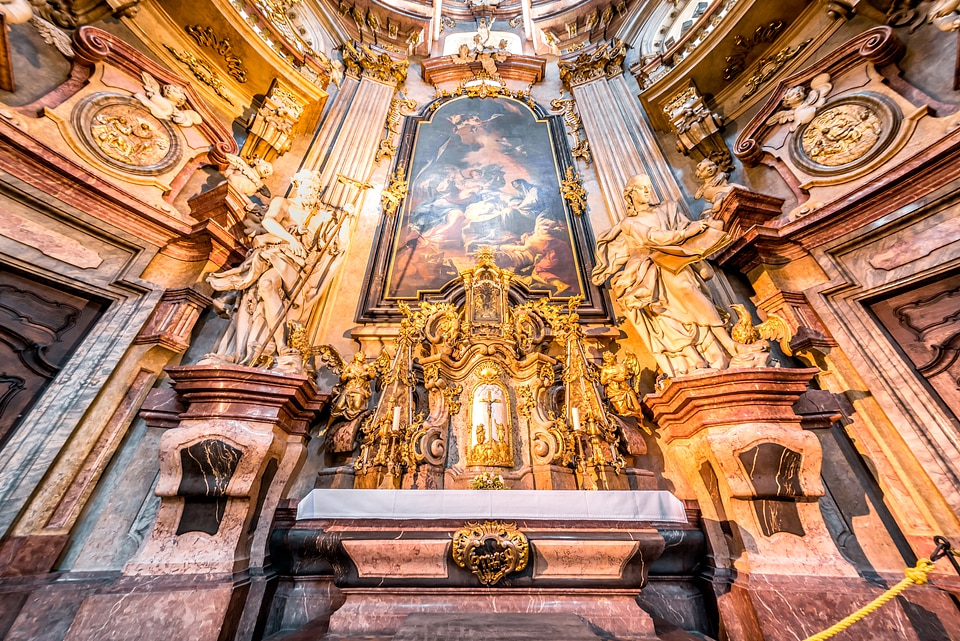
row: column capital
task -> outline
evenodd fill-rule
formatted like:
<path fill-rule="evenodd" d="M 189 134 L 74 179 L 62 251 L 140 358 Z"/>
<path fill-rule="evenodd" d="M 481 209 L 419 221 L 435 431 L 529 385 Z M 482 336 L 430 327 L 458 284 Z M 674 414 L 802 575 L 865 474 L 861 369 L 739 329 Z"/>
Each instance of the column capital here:
<path fill-rule="evenodd" d="M 612 78 L 623 73 L 623 64 L 626 54 L 626 45 L 618 39 L 613 39 L 607 42 L 602 42 L 592 48 L 581 52 L 573 59 L 561 59 L 558 63 L 561 81 L 566 89 L 571 92 L 574 86 L 600 79 L 607 79 Z"/>
<path fill-rule="evenodd" d="M 342 47 L 343 60 L 348 74 L 360 79 L 365 77 L 386 84 L 392 85 L 399 89 L 405 82 L 410 61 L 404 60 L 395 60 L 386 51 L 367 44 L 346 42 Z"/>

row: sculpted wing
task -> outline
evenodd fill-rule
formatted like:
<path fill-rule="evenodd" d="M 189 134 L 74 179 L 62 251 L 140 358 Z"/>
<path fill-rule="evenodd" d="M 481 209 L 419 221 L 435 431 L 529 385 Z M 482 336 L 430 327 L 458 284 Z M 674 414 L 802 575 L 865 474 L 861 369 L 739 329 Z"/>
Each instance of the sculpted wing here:
<path fill-rule="evenodd" d="M 625 367 L 631 375 L 632 379 L 632 387 L 635 393 L 639 393 L 640 377 L 641 368 L 637 356 L 632 352 L 627 352 L 624 363 Z"/>
<path fill-rule="evenodd" d="M 767 319 L 755 328 L 762 339 L 773 340 L 777 340 L 784 355 L 791 356 L 792 352 L 789 343 L 792 338 L 792 331 L 786 320 L 781 317 L 774 314 L 770 313 Z"/>
<path fill-rule="evenodd" d="M 322 364 L 339 377 L 342 373 L 345 363 L 337 349 L 331 345 L 320 345 L 315 348 L 316 352 L 319 357 Z"/>
<path fill-rule="evenodd" d="M 794 120 L 794 109 L 788 109 L 777 112 L 766 121 L 767 125 L 771 126 L 779 124 L 784 124 Z"/>
<path fill-rule="evenodd" d="M 141 76 L 147 97 L 151 97 L 160 93 L 161 88 L 157 80 L 149 73 L 145 71 L 142 71 Z"/>

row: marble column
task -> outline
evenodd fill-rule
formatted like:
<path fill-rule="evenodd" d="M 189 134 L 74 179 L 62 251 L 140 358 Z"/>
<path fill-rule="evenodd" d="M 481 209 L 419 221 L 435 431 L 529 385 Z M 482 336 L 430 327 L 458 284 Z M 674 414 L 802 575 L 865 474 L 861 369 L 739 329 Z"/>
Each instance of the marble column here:
<path fill-rule="evenodd" d="M 657 436 L 665 455 L 675 461 L 696 492 L 714 565 L 713 583 L 724 633 L 730 641 L 797 639 L 821 631 L 879 595 L 883 589 L 860 578 L 854 566 L 841 555 L 828 530 L 818 501 L 824 493 L 821 477 L 822 450 L 817 436 L 801 426 L 802 418 L 793 408 L 818 370 L 814 368 L 800 369 L 756 368 L 699 374 L 669 380 L 661 391 L 647 396 L 644 401 L 659 427 Z M 889 605 L 859 624 L 849 639 L 917 638 L 899 603 Z"/>
<path fill-rule="evenodd" d="M 325 281 L 330 283 L 327 291 L 338 291 L 345 276 L 341 272 L 341 264 L 365 264 L 370 241 L 361 237 L 354 243 L 359 220 L 366 212 L 362 206 L 364 193 L 358 184 L 369 183 L 375 168 L 375 157 L 392 100 L 405 81 L 409 62 L 373 55 L 371 45 L 348 45 L 342 50 L 348 73 L 333 104 L 304 161 L 304 169 L 320 171 L 321 184 L 329 186 L 322 199 L 334 207 L 354 204 L 356 211 L 349 220 L 349 232 L 340 236 L 350 239 L 340 247 L 342 253 L 330 263 L 317 266 L 333 275 Z M 327 298 L 320 301 L 312 314 L 308 329 L 311 337 L 324 336 L 321 320 L 335 315 L 338 324 L 342 322 L 341 312 L 352 315 L 357 300 L 336 304 Z M 357 182 L 338 183 L 338 175 Z M 344 310 L 343 304 L 350 304 L 349 312 Z"/>
<path fill-rule="evenodd" d="M 559 64 L 564 85 L 574 97 L 592 151 L 598 179 L 612 225 L 624 217 L 625 212 L 622 192 L 627 179 L 638 173 L 648 173 L 661 199 L 683 201 L 682 193 L 635 98 L 631 95 L 624 78 L 622 66 L 626 51 L 624 46 L 616 40 L 598 46 L 573 58 L 561 59 Z"/>
<path fill-rule="evenodd" d="M 167 368 L 181 409 L 160 441 L 160 475 L 156 493 L 162 499 L 152 531 L 133 559 L 125 566 L 122 577 L 104 591 L 86 598 L 67 636 L 70 640 L 114 638 L 143 640 L 177 638 L 213 641 L 221 637 L 221 630 L 235 630 L 252 585 L 247 570 L 264 566 L 269 532 L 277 506 L 291 478 L 303 461 L 308 427 L 324 401 L 312 379 L 237 366 L 190 366 Z"/>

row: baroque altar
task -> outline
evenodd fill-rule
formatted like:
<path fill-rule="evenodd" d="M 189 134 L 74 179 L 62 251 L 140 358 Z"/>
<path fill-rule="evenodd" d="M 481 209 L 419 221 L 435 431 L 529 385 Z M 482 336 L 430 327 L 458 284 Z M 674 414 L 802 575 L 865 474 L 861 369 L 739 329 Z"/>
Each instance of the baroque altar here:
<path fill-rule="evenodd" d="M 371 367 L 379 371 L 380 396 L 375 408 L 332 423 L 328 436 L 329 448 L 340 455 L 343 465 L 322 471 L 317 486 L 395 489 L 468 489 L 478 476 L 497 476 L 510 489 L 547 490 L 602 489 L 653 489 L 653 474 L 626 464 L 647 450 L 635 420 L 615 415 L 610 406 L 627 415 L 621 393 L 607 403 L 605 396 L 625 379 L 611 380 L 608 370 L 595 367 L 576 313 L 577 299 L 562 307 L 543 299 L 521 302 L 521 292 L 512 290 L 513 272 L 497 266 L 491 251 L 481 251 L 476 266 L 461 272 L 462 304 L 421 302 L 416 310 L 404 305 L 396 351 L 390 360 L 382 356 Z M 342 396 L 356 389 L 358 376 L 336 355 L 326 360 L 340 363 Z"/>

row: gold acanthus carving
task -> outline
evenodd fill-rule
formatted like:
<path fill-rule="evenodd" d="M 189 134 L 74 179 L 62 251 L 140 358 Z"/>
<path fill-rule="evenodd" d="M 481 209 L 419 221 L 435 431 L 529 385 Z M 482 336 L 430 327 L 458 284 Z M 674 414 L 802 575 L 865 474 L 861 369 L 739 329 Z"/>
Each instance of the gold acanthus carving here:
<path fill-rule="evenodd" d="M 851 163 L 867 154 L 878 142 L 883 130 L 882 121 L 875 111 L 864 105 L 848 103 L 828 108 L 816 115 L 802 133 L 800 145 L 805 154 L 812 160 L 820 165 L 835 167 Z"/>
<path fill-rule="evenodd" d="M 398 87 L 405 82 L 410 61 L 404 60 L 395 60 L 388 54 L 384 52 L 380 53 L 373 51 L 369 45 L 346 42 L 342 48 L 343 59 L 348 73 L 357 78 L 368 77 L 380 82 L 392 84 Z"/>
<path fill-rule="evenodd" d="M 397 213 L 404 199 L 408 192 L 408 181 L 405 176 L 405 168 L 401 165 L 396 170 L 391 178 L 390 184 L 383 191 L 381 195 L 381 202 L 383 213 L 388 216 L 392 216 Z"/>
<path fill-rule="evenodd" d="M 184 30 L 196 41 L 198 45 L 212 49 L 223 58 L 228 70 L 229 75 L 241 83 L 245 83 L 247 79 L 247 71 L 240 56 L 233 52 L 232 45 L 228 37 L 218 37 L 211 26 L 187 25 Z"/>
<path fill-rule="evenodd" d="M 572 212 L 578 216 L 582 215 L 586 209 L 586 192 L 582 185 L 582 179 L 580 175 L 575 172 L 572 166 L 567 166 L 565 177 L 561 182 L 561 194 L 568 204 Z"/>
<path fill-rule="evenodd" d="M 399 93 L 392 100 L 386 119 L 385 126 L 386 131 L 384 138 L 380 141 L 378 149 L 375 155 L 375 162 L 379 162 L 384 158 L 392 158 L 396 153 L 397 149 L 394 140 L 400 133 L 402 117 L 413 115 L 418 105 L 417 101 L 403 97 L 403 93 Z"/>
<path fill-rule="evenodd" d="M 234 104 L 227 94 L 225 85 L 219 75 L 211 67 L 208 63 L 198 58 L 189 52 L 178 50 L 168 45 L 165 45 L 174 57 L 188 68 L 197 80 L 210 87 L 221 98 L 230 105 Z"/>
<path fill-rule="evenodd" d="M 599 44 L 593 51 L 583 53 L 572 61 L 559 61 L 559 65 L 561 81 L 569 92 L 573 86 L 582 84 L 602 78 L 611 78 L 621 74 L 623 70 L 623 62 L 626 55 L 626 46 L 622 41 L 616 39 Z"/>
<path fill-rule="evenodd" d="M 748 36 L 738 35 L 734 38 L 734 50 L 725 58 L 726 66 L 723 71 L 723 79 L 730 82 L 746 68 L 746 59 L 750 52 L 759 44 L 772 43 L 780 34 L 785 26 L 783 20 L 776 20 L 764 25 L 758 26 L 752 35 Z"/>
<path fill-rule="evenodd" d="M 582 159 L 587 164 L 592 163 L 592 158 L 587 138 L 583 128 L 581 119 L 575 110 L 575 103 L 573 99 L 564 99 L 563 97 L 551 100 L 551 109 L 560 113 L 567 128 L 568 134 L 573 137 L 575 142 L 571 150 L 573 157 Z"/>
<path fill-rule="evenodd" d="M 739 100 L 743 102 L 756 93 L 763 85 L 777 74 L 789 61 L 795 57 L 813 41 L 808 39 L 794 47 L 785 47 L 772 56 L 764 57 L 758 62 L 756 70 L 747 81 L 745 85 L 746 90 Z"/>
<path fill-rule="evenodd" d="M 495 585 L 508 575 L 525 569 L 529 560 L 530 547 L 527 537 L 516 528 L 516 524 L 497 521 L 486 521 L 482 524 L 468 521 L 467 526 L 456 531 L 453 538 L 452 553 L 455 563 L 460 567 L 468 570 L 476 576 L 483 585 L 490 586 Z"/>

